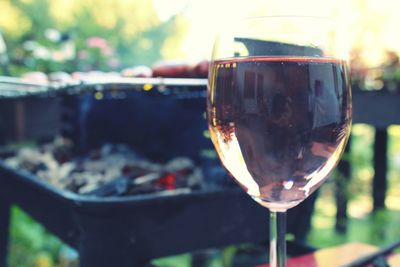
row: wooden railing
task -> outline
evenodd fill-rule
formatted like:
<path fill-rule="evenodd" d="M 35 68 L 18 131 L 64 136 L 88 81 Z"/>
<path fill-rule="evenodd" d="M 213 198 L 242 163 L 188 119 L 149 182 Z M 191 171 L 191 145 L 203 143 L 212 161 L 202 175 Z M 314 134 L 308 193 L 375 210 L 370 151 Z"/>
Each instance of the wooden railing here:
<path fill-rule="evenodd" d="M 353 89 L 353 124 L 362 123 L 370 125 L 375 128 L 375 138 L 373 148 L 373 161 L 374 175 L 372 185 L 373 211 L 380 209 L 385 207 L 385 200 L 387 188 L 387 181 L 388 159 L 387 155 L 388 147 L 388 139 L 387 126 L 400 124 L 400 93 L 390 92 L 386 90 L 372 91 L 362 91 L 357 89 Z M 346 191 L 343 187 L 350 182 L 351 176 L 351 164 L 347 161 L 342 161 L 339 165 L 338 169 L 345 179 L 337 184 L 336 197 L 337 210 L 336 219 L 336 231 L 345 233 L 347 224 L 347 200 Z M 347 146 L 347 152 L 351 154 L 351 146 Z"/>

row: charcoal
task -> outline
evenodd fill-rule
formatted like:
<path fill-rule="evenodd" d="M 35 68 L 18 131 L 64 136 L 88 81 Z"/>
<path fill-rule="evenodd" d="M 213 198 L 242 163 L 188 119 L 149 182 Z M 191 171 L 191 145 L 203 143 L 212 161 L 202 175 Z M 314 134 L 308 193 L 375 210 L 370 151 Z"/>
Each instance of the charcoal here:
<path fill-rule="evenodd" d="M 40 162 L 34 166 L 32 170 L 33 173 L 38 173 L 40 171 L 46 171 L 48 168 L 46 164 L 42 162 Z"/>
<path fill-rule="evenodd" d="M 148 161 L 126 145 L 120 144 L 105 144 L 100 148 L 88 152 L 86 156 L 74 157 L 72 142 L 57 137 L 54 142 L 34 148 L 23 148 L 4 160 L 11 167 L 24 169 L 34 174 L 39 178 L 63 190 L 68 190 L 76 193 L 101 197 L 156 193 L 167 191 L 176 191 L 183 188 L 187 191 L 199 189 L 203 181 L 202 172 L 189 158 L 181 157 L 174 158 L 164 164 Z"/>
<path fill-rule="evenodd" d="M 120 196 L 125 194 L 128 192 L 129 184 L 131 183 L 131 179 L 127 177 L 120 177 L 111 182 L 99 187 L 94 189 L 94 190 L 84 193 L 84 194 L 89 195 L 106 197 L 104 196 Z"/>

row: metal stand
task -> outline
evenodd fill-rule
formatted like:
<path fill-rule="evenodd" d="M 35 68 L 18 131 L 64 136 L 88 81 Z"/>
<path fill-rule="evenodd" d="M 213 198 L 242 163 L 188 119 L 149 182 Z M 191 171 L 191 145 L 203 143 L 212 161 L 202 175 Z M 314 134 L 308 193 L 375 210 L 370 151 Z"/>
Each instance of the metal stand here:
<path fill-rule="evenodd" d="M 10 211 L 10 203 L 0 198 L 0 267 L 6 267 L 7 265 L 8 240 L 9 233 Z"/>
<path fill-rule="evenodd" d="M 349 161 L 341 161 L 338 166 L 338 170 L 340 174 L 339 180 L 337 178 L 336 185 L 335 193 L 336 199 L 336 205 L 337 209 L 335 229 L 337 233 L 343 234 L 347 232 L 348 219 L 347 212 L 348 198 L 347 194 L 348 190 L 347 188 L 351 178 L 351 165 Z M 348 154 L 350 153 L 350 146 L 351 138 L 347 145 L 345 152 Z"/>
<path fill-rule="evenodd" d="M 373 211 L 376 211 L 385 207 L 385 200 L 387 188 L 387 148 L 388 134 L 386 128 L 382 129 L 376 128 L 374 150 L 374 157 L 373 161 L 375 172 L 372 189 L 373 189 Z"/>
<path fill-rule="evenodd" d="M 80 257 L 79 262 L 80 262 L 79 267 L 108 267 L 112 266 L 125 267 L 141 267 L 148 266 L 148 260 L 145 259 L 146 255 L 139 255 L 133 247 L 137 245 L 134 236 L 129 238 L 131 230 L 127 228 L 121 227 L 121 224 L 113 222 L 113 219 L 102 217 L 93 218 L 82 216 L 80 233 L 77 246 Z"/>

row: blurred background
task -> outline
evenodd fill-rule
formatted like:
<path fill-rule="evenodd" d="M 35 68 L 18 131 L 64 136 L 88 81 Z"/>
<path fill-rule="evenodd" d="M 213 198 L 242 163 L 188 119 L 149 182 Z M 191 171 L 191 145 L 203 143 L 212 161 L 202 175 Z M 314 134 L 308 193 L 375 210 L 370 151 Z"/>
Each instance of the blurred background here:
<path fill-rule="evenodd" d="M 151 65 L 160 60 L 200 60 L 209 58 L 215 34 L 220 28 L 228 26 L 230 20 L 239 17 L 280 14 L 296 14 L 335 17 L 339 24 L 345 25 L 345 33 L 342 39 L 351 47 L 351 56 L 357 68 L 363 66 L 372 68 L 393 63 L 399 51 L 400 35 L 396 34 L 399 17 L 397 16 L 399 4 L 394 0 L 377 1 L 345 0 L 319 2 L 315 0 L 309 0 L 300 2 L 252 0 L 245 4 L 235 1 L 221 0 L 216 3 L 211 0 L 198 1 L 194 0 L 175 0 L 166 2 L 161 0 L 145 1 L 136 0 L 132 1 L 116 0 L 111 2 L 86 0 L 82 1 L 20 0 L 13 1 L 5 0 L 0 2 L 0 9 L 2 13 L 0 20 L 0 31 L 5 39 L 0 42 L 0 53 L 6 50 L 12 65 L 13 76 L 32 69 L 48 72 L 61 70 L 69 72 L 76 71 L 96 70 L 115 71 L 127 66 L 140 65 Z"/>
<path fill-rule="evenodd" d="M 400 3 L 395 0 L 349 0 L 321 1 L 317 0 L 293 1 L 250 0 L 246 1 L 218 0 L 151 0 L 0 0 L 0 75 L 19 76 L 29 72 L 42 72 L 46 74 L 61 71 L 69 73 L 94 71 L 117 72 L 136 66 L 152 66 L 158 62 L 168 60 L 194 62 L 209 59 L 216 30 L 228 25 L 232 18 L 257 15 L 292 14 L 314 15 L 335 17 L 347 30 L 342 38 L 349 46 L 353 87 L 362 90 L 388 90 L 395 93 L 399 87 L 400 77 L 399 55 L 400 51 L 400 34 L 398 30 Z M 400 220 L 400 126 L 388 127 L 388 155 L 387 189 L 383 208 L 374 209 L 372 196 L 374 171 L 372 167 L 375 127 L 357 123 L 353 128 L 350 153 L 345 154 L 344 160 L 352 163 L 352 179 L 346 179 L 337 173 L 322 188 L 317 200 L 312 220 L 312 228 L 307 238 L 308 243 L 319 248 L 332 246 L 355 240 L 381 246 L 397 239 L 400 235 L 398 224 Z M 62 244 L 59 240 L 47 232 L 19 209 L 14 208 L 11 230 L 10 267 L 31 267 L 72 266 L 77 257 L 76 252 Z M 348 201 L 346 227 L 337 229 L 335 188 L 339 186 L 346 194 Z M 157 266 L 189 266 L 189 254 L 154 261 Z M 212 255 L 208 266 L 221 266 L 236 248 L 228 247 Z"/>

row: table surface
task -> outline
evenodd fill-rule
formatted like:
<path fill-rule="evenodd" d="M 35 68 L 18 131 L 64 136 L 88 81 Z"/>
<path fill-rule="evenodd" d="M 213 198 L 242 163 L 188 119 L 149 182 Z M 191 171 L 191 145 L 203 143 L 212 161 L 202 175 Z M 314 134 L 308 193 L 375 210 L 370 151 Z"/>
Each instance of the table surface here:
<path fill-rule="evenodd" d="M 290 259 L 287 262 L 287 267 L 338 267 L 349 263 L 353 261 L 362 256 L 367 255 L 377 250 L 377 248 L 371 245 L 360 243 L 350 243 L 330 248 L 321 249 L 313 253 Z M 395 254 L 388 257 L 388 262 L 390 266 L 400 266 L 400 254 Z M 257 266 L 258 267 L 266 267 L 270 266 L 266 264 Z"/>

